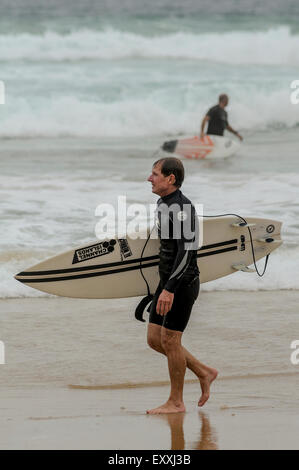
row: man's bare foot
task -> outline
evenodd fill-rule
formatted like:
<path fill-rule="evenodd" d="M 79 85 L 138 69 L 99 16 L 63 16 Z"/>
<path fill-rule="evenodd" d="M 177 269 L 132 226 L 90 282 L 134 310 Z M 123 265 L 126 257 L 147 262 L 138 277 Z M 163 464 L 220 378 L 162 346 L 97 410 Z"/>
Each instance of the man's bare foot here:
<path fill-rule="evenodd" d="M 208 373 L 207 373 L 206 377 L 198 379 L 200 380 L 200 382 L 202 393 L 202 394 L 198 403 L 198 406 L 201 407 L 204 405 L 209 398 L 210 394 L 210 388 L 211 384 L 216 378 L 218 374 L 218 372 L 216 369 L 210 368 Z"/>
<path fill-rule="evenodd" d="M 181 413 L 186 411 L 185 407 L 183 402 L 179 403 L 171 402 L 173 401 L 168 401 L 163 405 L 154 409 L 148 410 L 147 410 L 146 414 L 152 414 Z"/>

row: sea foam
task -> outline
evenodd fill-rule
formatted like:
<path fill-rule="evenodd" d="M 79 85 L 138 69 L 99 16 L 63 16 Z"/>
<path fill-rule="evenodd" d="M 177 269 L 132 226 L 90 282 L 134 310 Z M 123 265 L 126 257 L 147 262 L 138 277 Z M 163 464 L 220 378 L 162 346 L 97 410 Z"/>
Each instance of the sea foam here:
<path fill-rule="evenodd" d="M 98 31 L 94 30 L 79 30 L 64 35 L 53 31 L 48 31 L 39 36 L 27 33 L 0 36 L 0 55 L 2 60 L 11 61 L 19 60 L 42 61 L 69 61 L 106 59 L 143 58 L 173 58 L 202 60 L 233 64 L 299 65 L 298 36 L 292 35 L 287 25 L 262 31 L 236 31 L 220 33 L 205 33 L 177 32 L 165 35 L 144 36 L 131 32 L 121 31 L 110 28 Z"/>

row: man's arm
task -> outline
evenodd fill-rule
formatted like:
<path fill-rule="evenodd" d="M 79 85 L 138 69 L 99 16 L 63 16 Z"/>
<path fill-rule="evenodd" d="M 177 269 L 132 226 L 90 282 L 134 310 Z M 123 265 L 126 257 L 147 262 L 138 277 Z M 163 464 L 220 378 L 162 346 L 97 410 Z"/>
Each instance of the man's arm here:
<path fill-rule="evenodd" d="M 158 300 L 156 310 L 159 315 L 166 315 L 169 310 L 171 309 L 174 298 L 174 292 L 178 287 L 186 270 L 190 263 L 192 256 L 192 250 L 194 250 L 193 242 L 194 243 L 198 242 L 198 232 L 199 228 L 196 213 L 194 207 L 191 207 L 190 214 L 185 220 L 181 221 L 180 236 L 177 240 L 177 253 L 171 272 L 170 276 L 161 293 Z M 191 224 L 190 230 L 194 231 L 189 233 L 187 226 L 184 230 L 184 224 Z M 189 236 L 192 238 L 191 247 Z M 189 234 L 187 239 L 184 234 Z"/>
<path fill-rule="evenodd" d="M 206 124 L 210 119 L 210 117 L 211 116 L 207 115 L 203 118 L 201 126 L 200 138 L 203 138 L 205 134 L 204 131 Z"/>
<path fill-rule="evenodd" d="M 243 139 L 243 137 L 228 124 L 227 125 L 226 129 L 235 135 L 242 141 Z"/>
<path fill-rule="evenodd" d="M 192 255 L 191 251 L 186 249 L 186 240 L 182 238 L 182 239 L 177 240 L 178 248 L 177 254 L 172 270 L 171 274 L 159 297 L 157 304 L 156 310 L 158 314 L 162 315 L 166 315 L 169 310 L 171 309 L 174 298 L 174 293 L 179 284 L 184 273 L 188 267 Z"/>
<path fill-rule="evenodd" d="M 166 290 L 169 292 L 174 293 L 179 284 L 184 273 L 188 267 L 190 262 L 192 253 L 190 250 L 186 249 L 186 245 L 187 241 L 183 238 L 177 240 L 178 249 L 177 253 L 170 276 L 164 288 Z"/>

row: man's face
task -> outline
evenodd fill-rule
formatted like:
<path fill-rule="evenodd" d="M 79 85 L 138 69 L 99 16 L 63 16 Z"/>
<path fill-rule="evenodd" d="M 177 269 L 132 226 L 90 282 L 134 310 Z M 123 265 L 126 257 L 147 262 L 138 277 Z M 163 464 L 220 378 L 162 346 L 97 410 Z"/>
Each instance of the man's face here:
<path fill-rule="evenodd" d="M 147 181 L 151 182 L 152 184 L 152 192 L 160 196 L 166 195 L 169 191 L 169 190 L 173 188 L 173 183 L 175 179 L 173 175 L 166 176 L 161 173 L 161 164 L 158 164 L 152 168 L 152 172 L 150 176 L 148 177 Z"/>

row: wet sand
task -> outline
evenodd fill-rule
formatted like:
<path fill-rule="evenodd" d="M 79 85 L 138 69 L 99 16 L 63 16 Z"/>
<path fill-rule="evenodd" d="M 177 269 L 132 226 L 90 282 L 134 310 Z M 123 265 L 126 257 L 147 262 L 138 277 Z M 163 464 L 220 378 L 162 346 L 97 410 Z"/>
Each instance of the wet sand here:
<path fill-rule="evenodd" d="M 167 398 L 169 385 L 165 361 L 148 349 L 144 341 L 145 327 L 138 322 L 127 323 L 132 336 L 123 346 L 115 330 L 119 316 L 130 310 L 131 317 L 134 299 L 123 299 L 123 312 L 117 312 L 119 305 L 110 303 L 107 312 L 112 324 L 97 312 L 106 302 L 56 298 L 18 299 L 1 300 L 1 338 L 6 343 L 6 364 L 0 366 L 0 449 L 103 449 L 107 450 L 144 449 L 184 450 L 201 449 L 299 449 L 298 437 L 299 433 L 299 365 L 290 364 L 290 341 L 297 339 L 298 327 L 297 310 L 299 291 L 268 292 L 219 292 L 203 293 L 198 308 L 202 311 L 201 316 L 194 317 L 186 341 L 194 352 L 195 343 L 191 341 L 196 332 L 200 346 L 206 351 L 212 339 L 211 361 L 219 370 L 219 377 L 213 385 L 211 398 L 201 410 L 197 406 L 200 388 L 193 375 L 187 372 L 184 398 L 187 412 L 177 415 L 149 416 L 144 412 L 163 403 Z M 110 359 L 110 370 L 117 376 L 114 383 L 103 373 Z M 94 342 L 93 331 L 95 327 L 93 321 L 97 321 L 99 342 Z M 224 311 L 224 306 L 234 305 L 229 314 Z M 237 323 L 241 324 L 242 330 L 236 330 Z M 215 328 L 217 336 L 210 338 Z M 259 334 L 264 341 L 259 343 Z"/>
<path fill-rule="evenodd" d="M 298 449 L 299 418 L 297 407 L 281 407 L 279 403 L 267 398 L 273 387 L 294 387 L 298 390 L 299 381 L 297 376 L 267 378 L 263 381 L 256 379 L 239 380 L 219 380 L 208 404 L 201 411 L 197 408 L 195 398 L 198 394 L 198 387 L 194 384 L 187 384 L 185 388 L 185 401 L 188 411 L 184 413 L 165 415 L 147 416 L 144 411 L 147 405 L 156 405 L 166 393 L 165 387 L 160 387 L 96 391 L 59 389 L 47 390 L 35 388 L 27 390 L 1 392 L 0 449 L 94 449 L 117 450 L 134 449 L 155 450 L 260 449 Z"/>

